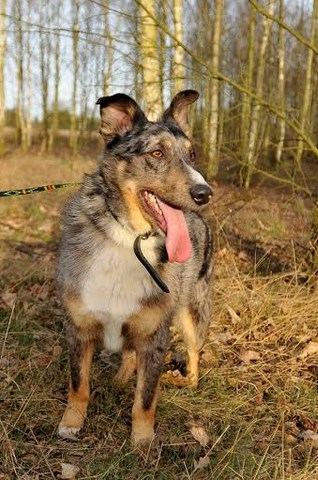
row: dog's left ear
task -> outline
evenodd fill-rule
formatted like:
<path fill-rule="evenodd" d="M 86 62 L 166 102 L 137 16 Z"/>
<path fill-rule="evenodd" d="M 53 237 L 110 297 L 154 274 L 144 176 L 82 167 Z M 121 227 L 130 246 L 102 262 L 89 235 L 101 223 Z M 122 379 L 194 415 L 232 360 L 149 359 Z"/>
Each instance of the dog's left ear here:
<path fill-rule="evenodd" d="M 119 93 L 114 95 L 99 98 L 96 103 L 100 105 L 101 126 L 99 131 L 107 144 L 114 138 L 114 136 L 122 134 L 130 130 L 138 123 L 143 123 L 147 122 L 147 118 L 136 102 L 132 98 L 127 95 Z"/>
<path fill-rule="evenodd" d="M 188 111 L 188 106 L 193 103 L 198 99 L 199 95 L 198 91 L 192 90 L 185 90 L 180 92 L 173 98 L 171 103 L 168 109 L 164 112 L 163 117 L 163 121 L 173 119 L 187 135 L 189 134 Z"/>

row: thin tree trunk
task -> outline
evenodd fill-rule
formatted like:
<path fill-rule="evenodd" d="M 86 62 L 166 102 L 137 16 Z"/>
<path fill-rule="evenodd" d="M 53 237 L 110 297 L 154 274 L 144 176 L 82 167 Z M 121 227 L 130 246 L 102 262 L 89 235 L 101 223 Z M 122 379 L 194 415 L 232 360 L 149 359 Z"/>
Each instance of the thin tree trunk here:
<path fill-rule="evenodd" d="M 182 47 L 177 44 L 174 46 L 173 65 L 173 94 L 177 93 L 185 88 L 185 78 L 184 55 L 184 51 Z M 174 34 L 176 38 L 179 42 L 183 43 L 183 0 L 173 0 L 173 8 L 174 30 Z"/>
<path fill-rule="evenodd" d="M 79 32 L 79 28 L 78 24 L 79 18 L 79 0 L 73 0 L 73 64 L 73 87 L 72 94 L 71 117 L 70 133 L 69 144 L 73 155 L 76 155 L 77 149 L 78 138 L 77 129 L 77 110 L 76 106 L 77 98 L 78 71 L 78 54 Z"/>
<path fill-rule="evenodd" d="M 167 36 L 163 30 L 159 28 L 158 36 L 159 44 L 158 48 L 159 52 L 158 59 L 159 57 L 159 72 L 160 94 L 160 98 L 163 98 L 164 93 L 165 79 L 165 72 L 167 57 Z M 158 2 L 159 12 L 159 20 L 163 25 L 167 25 L 168 14 L 167 9 L 168 6 L 166 0 L 161 0 Z M 170 79 L 173 77 L 170 75 Z"/>
<path fill-rule="evenodd" d="M 49 144 L 49 125 L 48 102 L 48 93 L 49 71 L 49 61 L 50 47 L 48 37 L 48 33 L 40 29 L 40 63 L 41 85 L 42 107 L 42 132 L 41 153 L 47 152 Z M 44 22 L 44 11 L 46 12 L 48 5 L 47 3 L 42 1 L 41 4 L 41 11 L 40 20 L 43 25 Z"/>
<path fill-rule="evenodd" d="M 211 91 L 211 112 L 209 130 L 209 141 L 208 154 L 207 177 L 209 181 L 217 174 L 219 165 L 218 148 L 218 133 L 219 111 L 219 80 L 215 78 L 210 79 Z M 213 38 L 212 45 L 212 69 L 214 73 L 218 72 L 219 68 L 220 47 L 221 43 L 222 23 L 224 4 L 224 0 L 215 0 L 215 17 Z"/>
<path fill-rule="evenodd" d="M 27 32 L 26 49 L 26 63 L 27 61 L 26 70 L 26 128 L 25 149 L 27 151 L 31 148 L 32 142 L 32 119 L 31 115 L 32 109 L 31 103 L 32 95 L 32 85 L 31 62 L 31 51 L 30 36 L 30 32 Z M 31 24 L 31 20 L 32 0 L 27 0 L 27 20 L 29 24 Z"/>
<path fill-rule="evenodd" d="M 278 94 L 281 111 L 285 111 L 285 51 L 284 30 L 280 24 L 279 28 L 278 39 Z M 278 118 L 278 142 L 276 152 L 276 164 L 279 165 L 281 161 L 281 158 L 284 145 L 286 127 L 285 120 L 281 118 Z M 279 9 L 279 18 L 282 22 L 284 18 L 284 0 L 280 0 Z"/>
<path fill-rule="evenodd" d="M 0 9 L 0 156 L 4 155 L 5 149 L 5 137 L 4 133 L 5 123 L 5 92 L 4 83 L 5 79 L 4 72 L 5 54 L 6 50 L 6 16 L 5 18 L 6 10 L 6 0 L 1 0 Z"/>
<path fill-rule="evenodd" d="M 159 82 L 160 74 L 157 43 L 157 28 L 155 23 L 151 17 L 147 14 L 146 10 L 148 10 L 152 16 L 155 16 L 155 0 L 144 0 L 140 3 L 139 1 L 141 17 L 141 50 L 142 58 L 143 80 L 143 86 L 145 106 L 145 112 L 150 120 L 156 120 L 162 113 L 162 101 Z"/>
<path fill-rule="evenodd" d="M 247 59 L 247 68 L 245 77 L 244 81 L 244 85 L 250 92 L 252 89 L 254 66 L 255 37 L 256 12 L 254 6 L 250 4 L 249 21 L 248 48 Z M 246 167 L 245 162 L 247 156 L 248 141 L 249 135 L 250 123 L 252 100 L 250 96 L 246 94 L 243 94 L 242 99 L 242 109 L 241 134 L 241 157 L 243 161 L 242 173 Z"/>
<path fill-rule="evenodd" d="M 259 120 L 261 107 L 259 103 L 255 103 L 252 107 L 250 129 L 248 146 L 246 164 L 247 162 L 247 169 L 245 181 L 245 187 L 249 188 L 251 180 L 255 167 L 257 159 L 257 154 L 256 150 L 257 142 L 257 137 L 259 129 Z M 262 97 L 265 71 L 266 57 L 266 53 L 269 41 L 270 28 L 272 23 L 273 22 L 264 16 L 263 21 L 263 31 L 259 55 L 259 61 L 256 80 L 256 94 L 258 97 Z M 269 1 L 268 13 L 273 16 L 275 2 L 274 0 Z"/>
<path fill-rule="evenodd" d="M 300 126 L 301 130 L 305 130 L 308 120 L 310 111 L 310 107 L 312 94 L 312 87 L 313 65 L 314 53 L 312 49 L 308 49 L 308 53 L 305 80 L 304 91 L 301 110 L 300 117 Z M 317 26 L 318 12 L 318 0 L 314 0 L 313 3 L 312 17 L 311 32 L 310 39 L 312 44 L 314 44 Z M 303 154 L 304 146 L 303 138 L 299 138 L 298 140 L 296 156 L 296 167 L 301 171 L 301 163 Z"/>
<path fill-rule="evenodd" d="M 140 15 L 139 15 L 141 7 L 137 5 L 137 3 L 133 2 L 131 8 L 131 22 L 130 26 L 131 30 L 131 35 L 133 39 L 134 44 L 133 61 L 133 81 L 135 97 L 136 101 L 139 103 L 141 102 L 143 94 L 142 89 L 142 70 L 141 49 L 140 40 L 141 36 Z"/>
<path fill-rule="evenodd" d="M 60 73 L 60 36 L 58 31 L 55 35 L 54 56 L 54 71 L 55 69 L 54 78 L 54 96 L 52 112 L 52 119 L 49 140 L 49 151 L 52 152 L 55 144 L 58 133 L 59 123 L 59 95 Z M 58 0 L 56 3 L 56 10 L 55 14 L 57 23 L 59 21 L 60 13 L 60 1 Z"/>
<path fill-rule="evenodd" d="M 110 86 L 112 75 L 113 51 L 113 40 L 110 27 L 109 10 L 109 0 L 105 0 L 103 6 L 105 18 L 104 22 L 105 30 L 104 28 L 105 43 L 106 49 L 105 47 L 106 53 L 105 57 L 107 60 L 106 67 L 104 71 L 103 82 L 103 94 L 106 96 L 110 95 Z"/>
<path fill-rule="evenodd" d="M 23 46 L 24 44 L 23 40 L 22 21 L 22 4 L 21 0 L 17 0 L 14 5 L 16 9 L 16 16 L 18 20 L 17 30 L 16 34 L 17 54 L 16 60 L 17 66 L 17 96 L 16 119 L 16 136 L 18 145 L 22 146 L 23 150 L 26 150 L 26 136 L 25 121 L 23 111 L 23 102 L 24 80 L 24 68 L 23 64 L 24 50 Z"/>

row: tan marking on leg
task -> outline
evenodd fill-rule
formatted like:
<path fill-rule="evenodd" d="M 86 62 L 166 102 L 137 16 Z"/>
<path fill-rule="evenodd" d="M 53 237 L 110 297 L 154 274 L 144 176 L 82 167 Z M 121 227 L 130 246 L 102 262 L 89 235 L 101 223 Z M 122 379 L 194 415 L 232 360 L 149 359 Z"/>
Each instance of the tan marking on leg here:
<path fill-rule="evenodd" d="M 82 425 L 86 415 L 86 412 L 89 399 L 89 374 L 93 355 L 94 347 L 93 342 L 88 342 L 87 347 L 82 360 L 80 368 L 80 384 L 78 389 L 75 392 L 72 387 L 72 382 L 70 382 L 68 397 L 68 404 L 61 422 L 65 426 L 71 428 L 80 428 Z"/>
<path fill-rule="evenodd" d="M 70 381 L 67 406 L 59 426 L 59 435 L 66 438 L 72 438 L 72 436 L 78 432 L 83 425 L 86 415 L 90 392 L 89 389 L 89 374 L 93 356 L 94 346 L 93 341 L 87 342 L 87 347 L 81 360 L 80 369 L 80 383 L 78 388 L 75 392 L 72 386 L 72 382 Z"/>
<path fill-rule="evenodd" d="M 136 385 L 135 399 L 132 411 L 132 427 L 131 438 L 134 446 L 149 446 L 155 437 L 154 429 L 155 413 L 157 402 L 159 386 L 159 382 L 150 407 L 146 411 L 143 407 L 143 392 L 147 387 L 144 380 L 144 371 L 140 368 L 138 368 L 137 387 Z"/>
<path fill-rule="evenodd" d="M 186 377 L 175 376 L 170 376 L 173 384 L 179 386 L 189 386 L 192 388 L 197 388 L 199 376 L 199 354 L 198 339 L 194 320 L 188 308 L 183 308 L 178 314 L 174 322 L 181 332 L 184 341 L 187 348 L 187 352 L 188 356 L 187 361 L 187 373 Z M 166 374 L 164 379 L 166 382 L 168 378 Z"/>
<path fill-rule="evenodd" d="M 122 360 L 121 365 L 113 381 L 120 385 L 125 385 L 130 379 L 133 375 L 136 369 L 136 352 L 133 350 L 123 350 L 122 355 Z"/>

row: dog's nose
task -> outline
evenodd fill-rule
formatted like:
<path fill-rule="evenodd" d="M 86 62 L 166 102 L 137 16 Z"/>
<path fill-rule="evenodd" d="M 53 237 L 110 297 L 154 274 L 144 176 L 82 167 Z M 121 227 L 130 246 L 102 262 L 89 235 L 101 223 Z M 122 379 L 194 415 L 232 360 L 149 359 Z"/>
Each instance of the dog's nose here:
<path fill-rule="evenodd" d="M 191 186 L 190 192 L 191 196 L 195 202 L 196 204 L 201 205 L 207 204 L 210 200 L 213 194 L 212 189 L 206 184 L 197 184 L 192 187 Z"/>

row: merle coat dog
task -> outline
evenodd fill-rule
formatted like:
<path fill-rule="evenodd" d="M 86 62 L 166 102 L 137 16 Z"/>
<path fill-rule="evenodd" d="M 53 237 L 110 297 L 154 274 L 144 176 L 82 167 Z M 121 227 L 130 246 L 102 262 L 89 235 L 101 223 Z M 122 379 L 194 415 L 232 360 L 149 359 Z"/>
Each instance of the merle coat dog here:
<path fill-rule="evenodd" d="M 188 351 L 187 372 L 181 383 L 196 387 L 198 383 L 198 367 L 199 355 L 211 317 L 212 238 L 210 226 L 200 213 L 210 200 L 212 193 L 210 187 L 199 172 L 193 168 L 194 151 L 188 136 L 187 112 L 189 105 L 197 99 L 198 93 L 192 90 L 185 90 L 176 95 L 160 121 L 150 122 L 136 102 L 127 95 L 121 94 L 100 98 L 101 125 L 100 132 L 105 141 L 105 151 L 96 171 L 85 177 L 83 185 L 71 200 L 65 210 L 58 270 L 58 282 L 63 302 L 67 311 L 66 331 L 69 350 L 71 375 L 67 406 L 59 427 L 59 434 L 70 439 L 81 429 L 86 414 L 89 397 L 89 374 L 95 344 L 102 339 L 105 348 L 112 352 L 122 351 L 122 363 L 116 377 L 117 383 L 124 384 L 137 371 L 137 382 L 132 414 L 132 440 L 134 444 L 150 443 L 154 436 L 154 419 L 161 371 L 169 341 L 169 329 L 172 323 L 180 329 Z"/>

